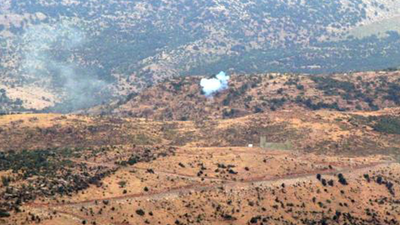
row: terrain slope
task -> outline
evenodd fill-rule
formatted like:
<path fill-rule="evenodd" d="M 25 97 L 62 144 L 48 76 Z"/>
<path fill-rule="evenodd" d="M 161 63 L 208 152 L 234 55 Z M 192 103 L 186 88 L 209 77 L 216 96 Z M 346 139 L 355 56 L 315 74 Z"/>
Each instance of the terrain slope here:
<path fill-rule="evenodd" d="M 389 108 L 385 110 L 348 112 L 321 110 L 315 111 L 299 109 L 272 111 L 248 115 L 239 118 L 184 121 L 165 121 L 127 117 L 45 114 L 0 115 L 0 178 L 0 224 L 199 224 L 397 224 L 400 219 L 397 196 L 400 189 L 399 181 L 400 123 L 399 108 Z"/>
<path fill-rule="evenodd" d="M 1 0 L 0 5 L 0 91 L 0 101 L 7 106 L 7 112 L 13 111 L 40 110 L 49 107 L 58 112 L 70 112 L 143 90 L 148 86 L 172 77 L 180 76 L 214 74 L 221 70 L 237 73 L 291 72 L 316 74 L 320 73 L 377 70 L 399 67 L 400 48 L 399 0 L 339 0 L 335 1 L 301 0 L 242 1 L 238 0 L 149 0 L 126 1 L 100 0 L 75 1 L 63 0 Z"/>

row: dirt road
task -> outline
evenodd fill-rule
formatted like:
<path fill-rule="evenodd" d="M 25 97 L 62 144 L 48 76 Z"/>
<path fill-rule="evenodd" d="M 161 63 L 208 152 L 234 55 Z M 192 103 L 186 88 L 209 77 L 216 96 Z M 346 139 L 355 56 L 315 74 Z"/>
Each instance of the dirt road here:
<path fill-rule="evenodd" d="M 36 208 L 54 208 L 66 206 L 89 206 L 101 203 L 103 201 L 137 200 L 141 199 L 154 200 L 166 198 L 179 197 L 192 192 L 196 192 L 214 190 L 218 188 L 226 190 L 231 189 L 232 190 L 238 188 L 242 189 L 257 186 L 264 186 L 273 184 L 284 183 L 291 181 L 298 182 L 296 181 L 302 180 L 315 179 L 317 174 L 326 175 L 333 175 L 339 173 L 350 173 L 354 174 L 379 167 L 388 166 L 394 163 L 393 161 L 385 161 L 376 163 L 368 164 L 356 167 L 347 167 L 338 169 L 318 170 L 307 173 L 292 174 L 284 177 L 265 177 L 267 176 L 252 177 L 244 180 L 236 181 L 226 181 L 226 183 L 205 185 L 200 184 L 198 185 L 191 185 L 154 192 L 132 194 L 106 198 L 95 199 L 78 202 L 74 202 L 55 204 L 45 204 L 35 203 L 27 204 L 28 206 Z"/>

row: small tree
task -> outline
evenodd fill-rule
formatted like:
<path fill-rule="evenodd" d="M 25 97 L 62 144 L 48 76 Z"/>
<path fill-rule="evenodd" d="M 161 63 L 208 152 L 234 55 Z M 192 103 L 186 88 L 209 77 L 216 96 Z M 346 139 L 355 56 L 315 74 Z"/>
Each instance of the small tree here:
<path fill-rule="evenodd" d="M 2 209 L 0 209 L 0 218 L 5 217 L 10 217 L 10 214 L 6 211 Z"/>
<path fill-rule="evenodd" d="M 128 182 L 125 181 L 119 181 L 118 184 L 120 187 L 121 188 L 122 188 L 126 187 L 126 183 Z"/>
<path fill-rule="evenodd" d="M 347 181 L 344 177 L 343 174 L 339 173 L 341 174 L 338 174 L 339 182 L 340 183 L 343 185 L 348 185 Z"/>
<path fill-rule="evenodd" d="M 8 186 L 10 182 L 10 178 L 9 177 L 5 177 L 3 175 L 1 178 L 3 186 L 6 187 Z"/>

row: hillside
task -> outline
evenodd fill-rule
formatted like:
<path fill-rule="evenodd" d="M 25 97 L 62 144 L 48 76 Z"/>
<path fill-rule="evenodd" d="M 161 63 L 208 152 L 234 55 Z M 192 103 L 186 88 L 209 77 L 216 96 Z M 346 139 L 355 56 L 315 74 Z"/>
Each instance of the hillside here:
<path fill-rule="evenodd" d="M 297 73 L 324 73 L 375 70 L 398 67 L 400 31 L 398 23 L 400 2 L 390 0 L 354 0 L 326 1 L 275 0 L 271 1 L 210 0 L 115 1 L 109 0 L 70 1 L 2 0 L 0 5 L 0 87 L 10 99 L 2 104 L 2 112 L 16 112 L 25 110 L 50 108 L 59 112 L 67 112 L 91 106 L 143 90 L 148 86 L 170 77 L 181 76 L 213 74 L 221 70 L 237 73 L 292 72 Z"/>
<path fill-rule="evenodd" d="M 155 121 L 150 119 L 124 118 L 105 116 L 61 115 L 55 114 L 9 115 L 0 117 L 0 144 L 2 151 L 13 151 L 51 149 L 89 149 L 103 146 L 136 145 L 144 145 L 155 146 L 159 145 L 216 147 L 245 146 L 250 143 L 259 145 L 261 137 L 266 137 L 266 141 L 270 143 L 280 143 L 281 148 L 324 154 L 364 155 L 373 154 L 398 154 L 400 141 L 400 107 L 372 112 L 354 112 L 287 110 L 255 114 L 238 118 L 222 120 L 218 119 L 189 121 Z M 282 145 L 287 142 L 288 146 Z"/>
<path fill-rule="evenodd" d="M 0 0 L 0 225 L 140 225 L 144 224 L 189 225 L 366 225 L 399 225 L 400 219 L 400 0 L 53 0 Z"/>
<path fill-rule="evenodd" d="M 268 112 L 285 109 L 293 109 L 318 110 L 323 109 L 337 111 L 375 111 L 381 109 L 400 106 L 400 71 L 392 72 L 366 72 L 343 74 L 319 75 L 277 74 L 247 75 L 234 75 L 229 82 L 229 87 L 211 97 L 206 97 L 202 91 L 200 84 L 201 77 L 188 77 L 172 79 L 151 87 L 136 95 L 132 95 L 125 101 L 121 101 L 110 106 L 98 107 L 88 111 L 90 113 L 110 113 L 128 116 L 149 118 L 163 120 L 196 120 L 210 118 L 233 118 L 256 113 Z"/>
<path fill-rule="evenodd" d="M 0 224 L 25 224 L 153 224 L 164 223 L 175 224 L 308 224 L 320 223 L 337 224 L 371 224 L 398 223 L 397 196 L 400 190 L 399 182 L 400 122 L 400 107 L 380 111 L 351 113 L 334 111 L 284 110 L 256 114 L 232 119 L 199 121 L 154 121 L 149 119 L 123 118 L 118 117 L 50 114 L 6 115 L 0 116 Z M 265 143 L 259 142 L 265 136 Z"/>

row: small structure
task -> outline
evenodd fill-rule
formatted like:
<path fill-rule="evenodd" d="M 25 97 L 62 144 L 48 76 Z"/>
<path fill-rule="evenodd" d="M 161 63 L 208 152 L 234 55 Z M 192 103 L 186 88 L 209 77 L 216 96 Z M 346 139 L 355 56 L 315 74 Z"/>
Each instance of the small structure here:
<path fill-rule="evenodd" d="M 249 149 L 250 148 L 253 148 L 253 144 L 248 144 Z"/>
<path fill-rule="evenodd" d="M 293 149 L 292 145 L 290 141 L 287 141 L 283 143 L 279 143 L 267 142 L 267 138 L 265 136 L 261 136 L 260 139 L 260 148 L 266 149 L 283 150 L 289 150 Z"/>
<path fill-rule="evenodd" d="M 263 148 L 267 148 L 267 144 L 266 137 L 265 136 L 261 136 L 260 139 L 260 147 Z"/>

